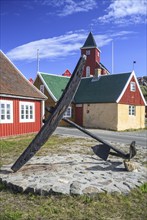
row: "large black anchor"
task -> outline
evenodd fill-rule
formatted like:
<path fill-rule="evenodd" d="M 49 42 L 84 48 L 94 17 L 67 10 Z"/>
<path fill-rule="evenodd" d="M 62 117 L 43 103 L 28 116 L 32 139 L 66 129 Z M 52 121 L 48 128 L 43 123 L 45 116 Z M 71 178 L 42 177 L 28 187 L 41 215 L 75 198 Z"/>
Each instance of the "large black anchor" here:
<path fill-rule="evenodd" d="M 130 149 L 129 153 L 125 153 L 122 151 L 113 146 L 106 141 L 94 134 L 90 132 L 84 128 L 78 125 L 72 121 L 68 119 L 63 117 L 62 120 L 74 127 L 76 128 L 87 135 L 91 137 L 99 142 L 103 144 L 104 145 L 99 145 L 92 147 L 94 153 L 102 159 L 105 160 L 107 160 L 108 156 L 111 155 L 123 158 L 124 159 L 130 160 L 131 159 L 136 155 L 135 141 L 132 141 L 131 145 L 130 143 Z M 44 108 L 51 114 L 54 108 L 52 107 L 48 107 Z M 109 151 L 112 150 L 114 151 Z"/>
<path fill-rule="evenodd" d="M 21 167 L 31 159 L 46 142 L 55 130 L 59 124 L 60 120 L 64 120 L 65 121 L 71 125 L 77 128 L 86 134 L 90 136 L 100 142 L 104 144 L 103 149 L 99 146 L 94 147 L 93 150 L 98 156 L 105 160 L 107 160 L 109 154 L 121 157 L 125 159 L 129 159 L 129 160 L 135 156 L 136 155 L 135 142 L 133 141 L 130 146 L 130 152 L 127 154 L 117 149 L 116 148 L 105 141 L 86 130 L 68 119 L 63 117 L 65 112 L 70 104 L 77 90 L 81 80 L 85 63 L 86 61 L 86 57 L 84 54 L 79 60 L 71 77 L 57 104 L 54 108 L 50 109 L 50 108 L 45 109 L 47 110 L 51 113 L 38 133 L 29 145 L 16 161 L 11 168 L 14 172 L 18 171 Z M 111 148 L 115 152 L 109 152 Z"/>

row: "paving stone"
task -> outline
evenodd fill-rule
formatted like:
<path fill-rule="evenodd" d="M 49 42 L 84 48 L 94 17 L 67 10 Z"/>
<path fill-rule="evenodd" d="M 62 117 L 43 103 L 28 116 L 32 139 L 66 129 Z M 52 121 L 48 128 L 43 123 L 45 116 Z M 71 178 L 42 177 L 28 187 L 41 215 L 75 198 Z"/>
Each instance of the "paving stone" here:
<path fill-rule="evenodd" d="M 70 155 L 62 154 L 53 154 L 46 156 L 35 156 L 23 167 L 19 171 L 14 173 L 11 169 L 12 164 L 6 165 L 1 167 L 0 174 L 0 182 L 4 183 L 9 189 L 19 192 L 30 193 L 34 193 L 39 195 L 62 194 L 71 194 L 77 195 L 86 194 L 91 195 L 102 192 L 111 193 L 124 193 L 126 194 L 130 192 L 130 190 L 141 185 L 146 182 L 147 178 L 146 174 L 147 172 L 147 168 L 142 166 L 138 162 L 138 167 L 137 172 L 128 172 L 126 171 L 122 160 L 118 158 L 113 158 L 108 161 L 104 161 L 100 159 L 94 155 L 78 154 L 79 153 L 74 154 L 70 153 Z"/>

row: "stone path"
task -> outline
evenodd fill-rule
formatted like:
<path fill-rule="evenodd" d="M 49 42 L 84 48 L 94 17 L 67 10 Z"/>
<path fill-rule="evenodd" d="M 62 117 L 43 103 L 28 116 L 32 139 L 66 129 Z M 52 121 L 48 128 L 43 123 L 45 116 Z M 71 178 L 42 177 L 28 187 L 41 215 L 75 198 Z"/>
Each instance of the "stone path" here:
<path fill-rule="evenodd" d="M 12 164 L 3 166 L 0 171 L 0 181 L 4 183 L 8 187 L 15 191 L 19 192 L 30 193 L 28 192 L 35 193 L 40 195 L 59 194 L 78 195 L 85 194 L 89 195 L 102 192 L 114 193 L 112 192 L 124 193 L 126 194 L 130 192 L 130 190 L 141 185 L 147 181 L 147 169 L 138 163 L 137 164 L 138 169 L 131 172 L 126 171 L 124 167 L 123 160 L 118 158 L 113 157 L 108 161 L 104 161 L 99 158 L 95 155 L 91 155 L 78 153 L 66 153 L 62 154 L 51 154 L 47 156 L 36 156 L 31 159 L 25 166 L 15 173 L 13 173 L 11 169 Z"/>

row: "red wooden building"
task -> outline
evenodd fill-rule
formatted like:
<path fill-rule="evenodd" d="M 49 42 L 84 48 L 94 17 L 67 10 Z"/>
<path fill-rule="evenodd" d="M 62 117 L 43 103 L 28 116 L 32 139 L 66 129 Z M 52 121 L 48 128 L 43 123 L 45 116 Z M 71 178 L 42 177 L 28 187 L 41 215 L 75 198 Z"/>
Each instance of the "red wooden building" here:
<path fill-rule="evenodd" d="M 101 52 L 99 48 L 98 48 L 94 38 L 91 32 L 90 32 L 82 48 L 81 49 L 81 55 L 83 55 L 83 54 L 87 56 L 85 67 L 83 73 L 83 77 L 98 76 L 103 75 L 107 75 L 111 73 L 106 69 L 106 68 L 100 61 L 100 54 Z"/>
<path fill-rule="evenodd" d="M 0 108 L 0 137 L 4 137 L 14 135 L 29 133 L 35 132 L 39 131 L 42 125 L 42 118 L 44 114 L 44 102 L 47 97 L 43 94 L 30 82 L 23 75 L 1 50 L 0 53 Z"/>

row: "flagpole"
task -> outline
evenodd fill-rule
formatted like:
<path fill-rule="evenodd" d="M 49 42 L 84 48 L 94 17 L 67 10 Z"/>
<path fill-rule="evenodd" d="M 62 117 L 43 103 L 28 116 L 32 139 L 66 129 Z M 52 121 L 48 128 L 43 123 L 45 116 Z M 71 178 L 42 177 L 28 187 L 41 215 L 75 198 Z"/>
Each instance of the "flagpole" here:
<path fill-rule="evenodd" d="M 136 64 L 136 61 L 133 61 L 133 72 L 134 70 L 134 64 Z"/>
<path fill-rule="evenodd" d="M 112 39 L 112 75 L 114 72 L 114 44 Z"/>

